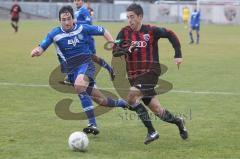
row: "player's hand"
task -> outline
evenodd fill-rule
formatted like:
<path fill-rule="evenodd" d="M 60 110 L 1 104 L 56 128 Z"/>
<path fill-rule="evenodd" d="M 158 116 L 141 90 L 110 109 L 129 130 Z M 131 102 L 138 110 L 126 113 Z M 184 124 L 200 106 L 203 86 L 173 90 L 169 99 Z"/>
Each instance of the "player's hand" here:
<path fill-rule="evenodd" d="M 180 65 L 183 61 L 183 59 L 181 58 L 175 58 L 174 61 L 178 68 L 179 70 Z"/>
<path fill-rule="evenodd" d="M 41 47 L 38 47 L 34 48 L 31 52 L 31 57 L 41 56 L 44 51 Z"/>

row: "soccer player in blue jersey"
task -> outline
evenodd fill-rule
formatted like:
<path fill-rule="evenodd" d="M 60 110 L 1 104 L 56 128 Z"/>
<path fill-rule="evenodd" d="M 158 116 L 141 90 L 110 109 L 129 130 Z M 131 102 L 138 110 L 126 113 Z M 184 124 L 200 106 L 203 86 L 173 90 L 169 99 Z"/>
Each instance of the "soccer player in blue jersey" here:
<path fill-rule="evenodd" d="M 76 19 L 77 23 L 83 24 L 87 24 L 92 25 L 92 18 L 91 14 L 88 9 L 84 4 L 84 0 L 74 0 L 74 4 L 75 4 L 77 9 L 74 14 L 75 14 Z M 93 55 L 92 57 L 94 62 L 95 62 L 106 69 L 107 69 L 111 76 L 111 80 L 114 80 L 115 75 L 113 70 L 111 66 L 103 59 L 97 56 L 96 55 L 96 51 L 94 38 L 91 35 L 89 38 L 89 45 L 91 52 Z"/>
<path fill-rule="evenodd" d="M 196 44 L 199 44 L 200 36 L 200 11 L 197 11 L 197 8 L 195 7 L 193 12 L 191 13 L 190 24 L 189 37 L 190 35 L 190 44 L 193 44 L 194 42 L 192 31 L 195 30 L 196 30 L 197 37 Z"/>
<path fill-rule="evenodd" d="M 32 50 L 31 55 L 33 57 L 41 56 L 46 49 L 53 43 L 54 43 L 59 61 L 61 65 L 61 71 L 67 74 L 70 80 L 73 84 L 76 91 L 81 101 L 82 106 L 84 111 L 88 117 L 89 123 L 87 127 L 82 130 L 86 133 L 91 133 L 95 135 L 99 133 L 97 126 L 96 121 L 94 114 L 93 105 L 90 95 L 94 95 L 93 96 L 94 101 L 103 106 L 114 107 L 125 107 L 126 102 L 121 99 L 117 100 L 114 100 L 110 98 L 106 98 L 100 91 L 90 86 L 94 86 L 95 80 L 94 82 L 95 67 L 92 61 L 92 54 L 89 48 L 87 41 L 88 37 L 94 35 L 104 36 L 107 41 L 113 41 L 111 34 L 105 29 L 103 27 L 84 24 L 74 24 L 74 17 L 73 8 L 70 6 L 63 6 L 59 12 L 59 20 L 61 24 L 61 27 L 56 27 L 50 31 L 44 40 L 40 44 L 40 45 Z"/>

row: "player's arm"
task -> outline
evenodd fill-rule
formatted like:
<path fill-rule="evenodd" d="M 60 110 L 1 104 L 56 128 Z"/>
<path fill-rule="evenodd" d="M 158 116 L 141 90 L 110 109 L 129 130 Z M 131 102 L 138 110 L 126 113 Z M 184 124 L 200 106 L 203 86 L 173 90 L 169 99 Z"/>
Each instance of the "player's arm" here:
<path fill-rule="evenodd" d="M 84 18 L 81 20 L 77 20 L 77 23 L 82 24 L 87 24 L 91 25 L 92 23 L 92 19 L 90 15 L 90 14 L 87 9 L 85 10 L 80 13 L 82 15 L 78 15 Z"/>
<path fill-rule="evenodd" d="M 22 10 L 20 6 L 19 7 L 19 12 L 22 12 Z"/>
<path fill-rule="evenodd" d="M 201 15 L 201 13 L 202 12 L 198 11 L 198 25 L 200 25 L 200 23 L 201 17 L 200 19 Z"/>
<path fill-rule="evenodd" d="M 99 36 L 104 36 L 104 37 L 108 42 L 112 42 L 114 41 L 112 35 L 104 28 L 100 26 L 88 25 L 82 25 L 83 27 L 83 31 L 85 31 L 88 35 Z"/>
<path fill-rule="evenodd" d="M 182 60 L 182 57 L 181 46 L 178 38 L 174 32 L 165 28 L 160 28 L 156 27 L 154 31 L 155 32 L 154 35 L 155 35 L 157 39 L 162 38 L 167 38 L 172 45 L 172 46 L 174 49 L 175 53 L 174 58 L 175 62 L 177 65 L 181 64 Z"/>
<path fill-rule="evenodd" d="M 41 56 L 43 54 L 44 50 L 39 46 L 35 48 L 31 51 L 31 57 Z"/>
<path fill-rule="evenodd" d="M 95 16 L 94 15 L 94 11 L 95 10 L 91 9 L 90 14 L 91 17 Z"/>
<path fill-rule="evenodd" d="M 10 14 L 12 14 L 14 6 L 13 5 L 10 11 Z"/>
<path fill-rule="evenodd" d="M 31 52 L 31 57 L 36 57 L 41 56 L 46 49 L 52 44 L 53 40 L 52 35 L 51 37 L 51 33 L 49 33 L 44 40 L 42 40 L 38 47 L 34 48 Z"/>
<path fill-rule="evenodd" d="M 116 40 L 115 40 L 112 53 L 114 57 L 119 57 L 126 56 L 134 50 L 134 46 L 132 46 L 131 40 L 123 40 L 125 39 L 124 36 L 123 30 L 121 30 L 118 34 Z"/>
<path fill-rule="evenodd" d="M 103 35 L 105 39 L 109 42 L 113 42 L 114 40 L 112 36 L 108 31 L 108 30 L 105 29 L 104 34 L 105 35 Z"/>

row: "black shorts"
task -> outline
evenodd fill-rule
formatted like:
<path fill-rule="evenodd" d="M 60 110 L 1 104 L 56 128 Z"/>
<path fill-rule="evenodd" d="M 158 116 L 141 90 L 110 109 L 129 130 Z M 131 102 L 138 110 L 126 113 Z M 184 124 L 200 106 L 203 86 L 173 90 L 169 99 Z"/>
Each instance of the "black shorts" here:
<path fill-rule="evenodd" d="M 19 21 L 19 17 L 13 17 L 12 16 L 11 21 L 18 22 Z"/>
<path fill-rule="evenodd" d="M 156 92 L 155 90 L 156 89 L 154 89 L 158 82 L 159 76 L 155 73 L 151 71 L 152 72 L 148 72 L 143 74 L 139 76 L 134 79 L 129 79 L 130 85 L 133 87 L 135 87 L 141 91 L 143 95 L 143 97 L 152 97 L 158 94 Z"/>

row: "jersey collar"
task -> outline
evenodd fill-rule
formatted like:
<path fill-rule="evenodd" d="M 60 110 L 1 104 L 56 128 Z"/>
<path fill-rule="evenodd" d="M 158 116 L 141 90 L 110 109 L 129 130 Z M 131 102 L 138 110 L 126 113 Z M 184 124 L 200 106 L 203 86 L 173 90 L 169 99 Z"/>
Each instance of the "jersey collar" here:
<path fill-rule="evenodd" d="M 61 28 L 62 32 L 67 33 L 71 32 L 72 31 L 76 30 L 77 26 L 74 22 L 74 25 L 72 29 L 70 31 L 66 32 L 62 27 L 61 25 Z"/>

